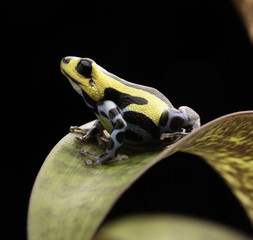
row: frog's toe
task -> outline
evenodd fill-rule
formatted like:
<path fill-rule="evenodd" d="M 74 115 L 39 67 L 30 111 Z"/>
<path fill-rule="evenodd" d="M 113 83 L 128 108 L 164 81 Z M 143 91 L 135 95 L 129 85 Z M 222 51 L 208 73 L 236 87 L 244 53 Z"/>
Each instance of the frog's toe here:
<path fill-rule="evenodd" d="M 87 157 L 95 161 L 98 160 L 99 157 L 88 152 L 82 149 L 83 150 L 80 150 L 79 154 Z"/>
<path fill-rule="evenodd" d="M 88 160 L 86 161 L 85 162 L 86 166 L 90 167 L 94 165 L 94 162 L 92 160 Z"/>
<path fill-rule="evenodd" d="M 70 126 L 69 131 L 75 133 L 80 133 L 84 135 L 87 133 L 87 129 L 83 129 L 77 126 Z"/>
<path fill-rule="evenodd" d="M 187 133 L 185 132 L 175 132 L 173 133 L 164 133 L 160 135 L 160 140 L 171 139 L 177 139 L 177 138 L 179 139 L 187 135 Z"/>
<path fill-rule="evenodd" d="M 103 154 L 99 156 L 94 155 L 82 149 L 79 153 L 79 154 L 87 157 L 91 159 L 91 160 L 86 161 L 86 165 L 88 166 L 99 165 L 104 163 L 112 159 L 113 159 L 114 155 L 113 155 L 106 153 Z M 92 160 L 94 161 L 91 161 Z"/>
<path fill-rule="evenodd" d="M 120 161 L 128 159 L 128 156 L 124 154 L 117 154 L 116 159 L 116 160 Z"/>
<path fill-rule="evenodd" d="M 77 142 L 82 143 L 82 144 L 86 142 L 86 138 L 84 137 L 75 137 L 75 139 Z"/>

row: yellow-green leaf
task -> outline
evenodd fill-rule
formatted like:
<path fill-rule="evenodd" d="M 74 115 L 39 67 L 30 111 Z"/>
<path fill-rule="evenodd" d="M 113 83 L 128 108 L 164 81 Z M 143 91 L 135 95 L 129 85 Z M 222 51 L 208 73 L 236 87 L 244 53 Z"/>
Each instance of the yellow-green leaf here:
<path fill-rule="evenodd" d="M 205 125 L 195 133 L 188 136 L 179 143 L 177 145 L 175 151 L 179 150 L 197 155 L 203 157 L 225 180 L 234 193 L 241 202 L 253 224 L 253 112 L 247 111 L 249 112 L 243 112 L 227 115 L 217 119 Z M 172 154 L 167 150 L 169 156 Z"/>
<path fill-rule="evenodd" d="M 175 215 L 147 214 L 143 215 L 134 215 L 121 218 L 105 224 L 93 240 L 169 240 L 178 240 L 182 239 L 193 240 L 241 240 L 250 240 L 251 238 L 230 228 L 217 224 L 211 222 L 183 216 Z"/>
<path fill-rule="evenodd" d="M 128 160 L 120 161 L 115 163 L 93 167 L 86 167 L 85 162 L 85 158 L 78 153 L 82 147 L 91 152 L 100 155 L 104 150 L 97 148 L 96 143 L 88 142 L 84 146 L 77 143 L 74 139 L 76 134 L 70 133 L 57 144 L 48 156 L 39 173 L 34 186 L 30 202 L 29 212 L 28 229 L 29 239 L 34 240 L 45 239 L 49 240 L 64 239 L 90 239 L 105 216 L 113 204 L 124 190 L 146 169 L 159 154 L 159 151 L 135 154 L 130 153 Z M 82 126 L 88 128 L 92 123 Z"/>
<path fill-rule="evenodd" d="M 87 142 L 84 146 L 74 141 L 76 134 L 71 133 L 66 136 L 56 145 L 47 158 L 40 171 L 36 180 L 31 197 L 28 218 L 28 236 L 30 240 L 50 239 L 55 240 L 62 239 L 91 239 L 100 224 L 114 203 L 127 188 L 142 174 L 150 167 L 158 161 L 178 151 L 189 152 L 203 157 L 210 165 L 216 169 L 227 182 L 244 207 L 253 223 L 253 179 L 252 175 L 253 153 L 253 111 L 248 111 L 226 115 L 207 124 L 162 151 L 153 149 L 148 152 L 128 151 L 129 159 L 95 167 L 86 167 L 84 162 L 85 158 L 77 153 L 83 148 L 88 151 L 99 155 L 104 151 L 98 148 L 95 143 Z M 93 124 L 89 123 L 85 127 Z"/>

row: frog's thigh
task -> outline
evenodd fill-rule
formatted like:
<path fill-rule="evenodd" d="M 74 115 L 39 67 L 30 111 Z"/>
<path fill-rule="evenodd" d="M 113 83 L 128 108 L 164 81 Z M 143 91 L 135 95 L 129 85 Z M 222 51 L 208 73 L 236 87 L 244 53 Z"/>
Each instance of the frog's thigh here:
<path fill-rule="evenodd" d="M 105 155 L 104 153 L 98 161 L 101 163 L 111 159 L 114 158 L 120 146 L 122 146 L 125 135 L 125 130 L 127 126 L 127 124 L 125 120 L 124 120 L 120 110 L 116 104 L 112 101 L 107 101 L 99 102 L 97 106 L 97 108 L 99 115 L 103 116 L 109 119 L 112 123 L 114 127 L 113 127 L 106 150 Z"/>
<path fill-rule="evenodd" d="M 127 124 L 125 120 L 124 120 L 120 110 L 116 104 L 112 101 L 106 100 L 108 101 L 104 101 L 98 102 L 97 107 L 98 112 L 100 116 L 103 116 L 107 118 L 112 122 L 113 126 L 113 130 L 112 130 L 108 144 L 108 150 L 111 150 L 115 147 L 112 145 L 122 145 L 125 133 L 125 131 Z"/>

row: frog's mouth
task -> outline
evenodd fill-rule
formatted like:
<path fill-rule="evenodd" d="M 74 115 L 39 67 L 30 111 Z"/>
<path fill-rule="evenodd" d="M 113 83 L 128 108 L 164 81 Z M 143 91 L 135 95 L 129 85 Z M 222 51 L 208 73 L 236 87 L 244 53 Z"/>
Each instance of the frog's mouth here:
<path fill-rule="evenodd" d="M 66 78 L 67 76 L 67 78 L 70 82 L 72 85 L 72 82 L 76 84 L 77 85 L 81 84 L 80 83 L 68 74 L 65 70 L 61 68 L 61 71 Z"/>
<path fill-rule="evenodd" d="M 80 83 L 68 74 L 65 70 L 61 68 L 61 71 L 66 78 L 68 79 L 75 91 L 81 95 L 82 95 L 82 90 L 80 86 Z"/>
<path fill-rule="evenodd" d="M 61 69 L 61 70 L 63 74 L 69 81 L 76 92 L 82 96 L 87 106 L 91 108 L 94 108 L 95 104 L 96 104 L 94 100 L 89 96 L 88 95 L 81 87 L 81 83 L 80 83 L 72 77 L 63 69 Z"/>

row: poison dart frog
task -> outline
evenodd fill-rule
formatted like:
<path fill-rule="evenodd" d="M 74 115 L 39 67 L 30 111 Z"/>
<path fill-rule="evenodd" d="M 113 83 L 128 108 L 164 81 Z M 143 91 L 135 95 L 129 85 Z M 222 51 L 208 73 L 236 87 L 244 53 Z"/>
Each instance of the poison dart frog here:
<path fill-rule="evenodd" d="M 119 149 L 124 143 L 133 144 L 164 143 L 168 145 L 200 127 L 200 117 L 195 111 L 186 106 L 182 106 L 176 109 L 164 95 L 154 88 L 129 82 L 107 71 L 90 58 L 82 58 L 69 56 L 62 59 L 60 65 L 61 71 L 67 78 L 76 92 L 80 94 L 84 100 L 85 104 L 95 113 L 97 120 L 90 129 L 81 129 L 77 127 L 71 127 L 70 131 L 83 133 L 83 137 L 77 137 L 77 140 L 83 142 L 92 137 L 96 137 L 100 146 L 103 142 L 107 142 L 106 150 L 102 155 L 98 156 L 92 154 L 84 150 L 79 153 L 91 159 L 85 162 L 88 165 L 95 165 L 102 164 L 116 157 Z M 104 133 L 104 129 L 111 135 L 106 139 Z"/>

